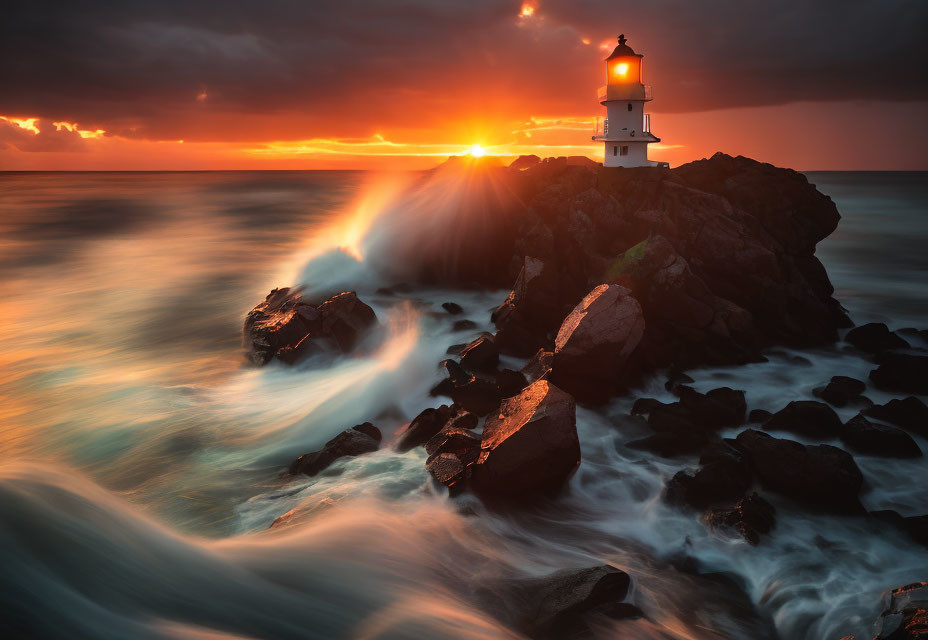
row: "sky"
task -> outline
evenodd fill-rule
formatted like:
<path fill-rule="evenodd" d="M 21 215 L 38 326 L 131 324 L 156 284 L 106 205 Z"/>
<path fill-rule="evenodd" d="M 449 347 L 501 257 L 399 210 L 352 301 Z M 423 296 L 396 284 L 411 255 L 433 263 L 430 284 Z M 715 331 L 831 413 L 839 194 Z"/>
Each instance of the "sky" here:
<path fill-rule="evenodd" d="M 662 141 L 650 147 L 650 157 L 676 165 L 724 151 L 803 170 L 928 170 L 928 0 L 782 0 L 774 3 L 743 0 L 281 0 L 27 0 L 0 8 L 0 170 L 408 169 L 429 167 L 480 144 L 489 154 L 602 157 L 602 145 L 590 141 L 596 118 L 605 115 L 595 93 L 605 82 L 605 62 L 620 32 L 643 58 L 644 82 L 652 86 L 651 129 Z"/>

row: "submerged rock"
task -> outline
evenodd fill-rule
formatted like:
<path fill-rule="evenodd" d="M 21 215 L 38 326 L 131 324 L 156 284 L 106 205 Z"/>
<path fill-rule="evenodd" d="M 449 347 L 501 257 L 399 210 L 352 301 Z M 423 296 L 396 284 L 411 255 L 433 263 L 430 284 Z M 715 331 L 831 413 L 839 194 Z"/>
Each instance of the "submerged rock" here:
<path fill-rule="evenodd" d="M 751 473 L 746 464 L 732 456 L 721 456 L 701 467 L 693 476 L 683 470 L 679 472 L 668 482 L 665 495 L 667 501 L 673 504 L 687 505 L 697 508 L 704 508 L 717 503 L 734 500 L 745 493 L 751 482 Z"/>
<path fill-rule="evenodd" d="M 518 395 L 503 401 L 497 412 L 487 418 L 483 432 L 480 455 L 474 467 L 471 483 L 474 491 L 486 498 L 507 498 L 556 490 L 560 488 L 580 463 L 580 448 L 576 427 L 575 404 L 573 397 L 547 381 L 543 380 L 529 385 Z"/>
<path fill-rule="evenodd" d="M 726 509 L 716 509 L 706 513 L 706 520 L 711 528 L 729 527 L 740 533 L 750 545 L 755 546 L 760 543 L 760 536 L 769 532 L 775 526 L 775 510 L 771 504 L 756 493 L 752 493 L 739 500 L 733 507 Z"/>
<path fill-rule="evenodd" d="M 463 308 L 458 304 L 454 302 L 445 302 L 440 306 L 451 315 L 457 315 L 463 313 Z"/>
<path fill-rule="evenodd" d="M 863 477 L 852 456 L 839 448 L 828 445 L 806 446 L 794 441 L 775 438 L 761 431 L 748 429 L 737 436 L 734 442 L 735 446 L 744 453 L 751 467 L 764 486 L 795 500 L 824 510 L 842 513 L 861 512 L 862 508 L 857 497 L 863 482 Z"/>
<path fill-rule="evenodd" d="M 556 338 L 551 375 L 552 381 L 583 401 L 603 402 L 613 394 L 623 374 L 623 368 L 640 341 L 644 331 L 644 321 L 640 305 L 624 287 L 603 284 L 593 289 L 562 323 Z"/>
<path fill-rule="evenodd" d="M 305 454 L 296 459 L 289 467 L 289 474 L 294 475 L 304 474 L 310 476 L 314 476 L 329 466 L 339 458 L 346 456 L 356 456 L 378 450 L 382 438 L 380 430 L 372 424 L 367 422 L 342 432 L 327 442 L 321 450 Z"/>
<path fill-rule="evenodd" d="M 354 292 L 344 292 L 332 297 L 316 307 L 305 302 L 296 290 L 284 288 L 273 290 L 263 302 L 250 311 L 246 318 L 243 331 L 245 344 L 252 362 L 259 365 L 266 364 L 275 357 L 290 364 L 315 351 L 339 351 L 343 353 L 353 350 L 364 335 L 378 323 L 374 311 L 359 299 Z"/>

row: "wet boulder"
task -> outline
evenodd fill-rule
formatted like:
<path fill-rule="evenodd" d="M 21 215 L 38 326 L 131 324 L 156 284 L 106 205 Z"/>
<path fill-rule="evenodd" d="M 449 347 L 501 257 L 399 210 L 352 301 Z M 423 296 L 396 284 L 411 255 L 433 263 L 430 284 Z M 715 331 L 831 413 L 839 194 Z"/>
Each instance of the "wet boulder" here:
<path fill-rule="evenodd" d="M 542 380 L 529 385 L 518 395 L 503 401 L 498 411 L 488 417 L 483 430 L 480 455 L 473 468 L 472 485 L 475 492 L 486 498 L 509 498 L 557 490 L 562 486 L 580 463 L 580 447 L 576 426 L 575 403 L 574 398 L 548 381 Z"/>
<path fill-rule="evenodd" d="M 460 361 L 462 366 L 467 369 L 473 371 L 492 371 L 497 367 L 499 360 L 499 351 L 493 337 L 488 335 L 484 335 L 479 337 L 468 344 L 460 353 Z"/>
<path fill-rule="evenodd" d="M 928 406 L 916 397 L 910 396 L 903 399 L 893 399 L 884 405 L 877 405 L 867 408 L 862 412 L 867 416 L 905 428 L 928 438 Z"/>
<path fill-rule="evenodd" d="M 922 581 L 896 588 L 884 594 L 882 604 L 880 616 L 874 626 L 876 633 L 874 640 L 921 640 L 928 637 L 928 583 Z"/>
<path fill-rule="evenodd" d="M 863 510 L 857 497 L 863 482 L 863 477 L 852 456 L 839 448 L 828 445 L 806 446 L 791 440 L 775 438 L 761 431 L 748 429 L 737 436 L 733 444 L 743 453 L 749 465 L 765 487 L 805 504 L 828 511 L 842 513 L 858 513 Z"/>
<path fill-rule="evenodd" d="M 665 493 L 665 498 L 670 504 L 687 505 L 700 509 L 722 502 L 729 502 L 741 496 L 749 488 L 751 481 L 751 471 L 744 462 L 734 457 L 724 456 L 705 464 L 692 475 L 684 471 L 680 471 L 668 482 Z"/>
<path fill-rule="evenodd" d="M 922 395 L 928 394 L 928 356 L 901 352 L 890 352 L 880 355 L 878 368 L 870 372 L 869 377 L 876 387 L 882 390 Z"/>
<path fill-rule="evenodd" d="M 376 316 L 373 310 L 359 299 L 354 292 L 343 292 L 327 300 L 317 307 L 304 301 L 298 291 L 287 288 L 273 290 L 264 301 L 249 312 L 244 323 L 244 343 L 254 364 L 264 365 L 275 357 L 286 363 L 291 364 L 313 352 L 334 351 L 345 353 L 354 349 L 366 333 L 377 324 Z"/>
<path fill-rule="evenodd" d="M 825 438 L 839 436 L 843 430 L 840 418 L 834 410 L 826 404 L 815 401 L 792 401 L 785 407 L 771 416 L 764 424 L 764 430 L 782 430 L 814 438 Z"/>
<path fill-rule="evenodd" d="M 427 442 L 425 446 L 428 456 L 426 468 L 435 480 L 448 487 L 452 495 L 459 493 L 465 489 L 470 476 L 471 466 L 475 463 L 480 452 L 481 437 L 470 429 L 476 426 L 475 415 L 472 423 L 473 427 L 467 427 L 464 420 L 453 420 Z"/>
<path fill-rule="evenodd" d="M 378 450 L 382 437 L 379 429 L 372 424 L 368 422 L 344 431 L 327 442 L 321 450 L 305 454 L 296 459 L 289 467 L 289 474 L 294 475 L 303 474 L 309 476 L 314 476 L 329 466 L 339 458 L 346 456 L 356 456 Z"/>
<path fill-rule="evenodd" d="M 866 384 L 859 380 L 845 376 L 834 376 L 825 387 L 817 388 L 813 391 L 814 395 L 821 398 L 834 406 L 843 407 L 855 400 L 859 398 L 866 388 Z"/>
<path fill-rule="evenodd" d="M 526 364 L 521 371 L 531 383 L 547 376 L 550 371 L 554 355 L 552 351 L 546 351 L 543 349 L 539 349 Z"/>
<path fill-rule="evenodd" d="M 501 398 L 508 398 L 518 394 L 528 385 L 528 381 L 526 377 L 523 373 L 509 369 L 503 369 L 496 374 L 496 385 Z"/>
<path fill-rule="evenodd" d="M 553 382 L 584 401 L 605 402 L 614 392 L 625 374 L 624 367 L 640 341 L 644 331 L 644 320 L 641 307 L 623 286 L 603 284 L 593 289 L 574 309 L 561 325 L 556 338 L 551 377 Z"/>
<path fill-rule="evenodd" d="M 859 453 L 868 455 L 905 458 L 920 457 L 922 453 L 919 447 L 909 434 L 898 428 L 871 422 L 863 414 L 859 414 L 847 422 L 841 435 L 841 439 L 853 450 Z"/>
<path fill-rule="evenodd" d="M 889 330 L 885 323 L 869 323 L 851 329 L 845 337 L 845 341 L 868 353 L 877 353 L 888 350 L 909 348 L 909 344 L 895 333 Z"/>
<path fill-rule="evenodd" d="M 455 408 L 443 404 L 437 408 L 427 408 L 414 418 L 401 434 L 395 446 L 396 451 L 405 452 L 424 444 L 444 427 L 456 414 Z"/>
<path fill-rule="evenodd" d="M 689 412 L 694 422 L 704 429 L 716 429 L 742 425 L 745 420 L 746 409 L 745 392 L 741 390 L 735 390 L 728 387 L 723 387 L 711 390 L 704 395 L 687 386 L 681 386 L 677 388 L 682 407 Z"/>
<path fill-rule="evenodd" d="M 460 407 L 479 416 L 484 416 L 496 409 L 502 397 L 500 390 L 496 382 L 476 377 L 452 359 L 442 361 L 441 365 L 449 376 L 437 384 L 430 392 L 433 396 L 448 396 Z"/>
<path fill-rule="evenodd" d="M 769 411 L 761 409 L 754 409 L 749 412 L 748 418 L 748 422 L 753 423 L 762 424 L 771 418 L 773 414 Z"/>
<path fill-rule="evenodd" d="M 521 269 L 511 292 L 505 302 L 493 312 L 491 318 L 497 328 L 496 338 L 500 351 L 518 356 L 527 357 L 546 344 L 548 335 L 556 326 L 561 316 L 556 272 L 540 259 L 528 255 L 523 258 Z"/>
<path fill-rule="evenodd" d="M 442 308 L 447 312 L 452 315 L 458 315 L 463 313 L 463 309 L 458 303 L 448 301 L 441 304 Z"/>
<path fill-rule="evenodd" d="M 723 528 L 730 528 L 735 530 L 752 546 L 759 544 L 761 535 L 768 533 L 775 526 L 775 509 L 769 502 L 756 493 L 751 493 L 741 499 L 730 508 L 715 509 L 708 512 L 704 518 L 712 529 Z"/>
<path fill-rule="evenodd" d="M 664 403 L 654 398 L 646 397 L 636 398 L 631 410 L 631 415 L 647 415 L 654 409 L 661 406 L 664 406 Z"/>

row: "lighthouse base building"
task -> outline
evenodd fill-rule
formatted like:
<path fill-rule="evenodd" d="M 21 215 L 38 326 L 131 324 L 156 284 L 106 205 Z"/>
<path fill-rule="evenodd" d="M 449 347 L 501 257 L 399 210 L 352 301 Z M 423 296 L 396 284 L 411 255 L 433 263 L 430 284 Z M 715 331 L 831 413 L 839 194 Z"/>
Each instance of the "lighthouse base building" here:
<path fill-rule="evenodd" d="M 640 167 L 669 166 L 666 162 L 649 161 L 648 156 L 648 145 L 661 140 L 650 131 L 650 115 L 644 112 L 644 105 L 652 99 L 650 86 L 642 84 L 642 55 L 636 53 L 627 45 L 624 34 L 619 36 L 619 44 L 606 61 L 607 75 L 607 84 L 599 90 L 599 102 L 607 109 L 606 119 L 597 121 L 597 129 L 592 140 L 604 142 L 604 167 Z"/>

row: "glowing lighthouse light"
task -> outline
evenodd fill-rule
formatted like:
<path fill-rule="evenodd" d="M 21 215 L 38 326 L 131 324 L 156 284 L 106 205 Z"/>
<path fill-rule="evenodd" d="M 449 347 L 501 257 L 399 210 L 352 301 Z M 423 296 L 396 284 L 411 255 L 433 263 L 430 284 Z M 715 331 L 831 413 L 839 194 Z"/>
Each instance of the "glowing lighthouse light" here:
<path fill-rule="evenodd" d="M 648 144 L 661 141 L 650 131 L 650 115 L 644 112 L 644 104 L 652 99 L 650 87 L 642 83 L 642 56 L 626 44 L 627 40 L 622 33 L 618 39 L 618 45 L 606 60 L 607 84 L 599 90 L 599 101 L 607 109 L 607 118 L 598 122 L 596 134 L 591 139 L 604 142 L 604 165 L 608 167 L 632 167 L 667 166 L 667 164 L 648 160 L 647 154 Z"/>

